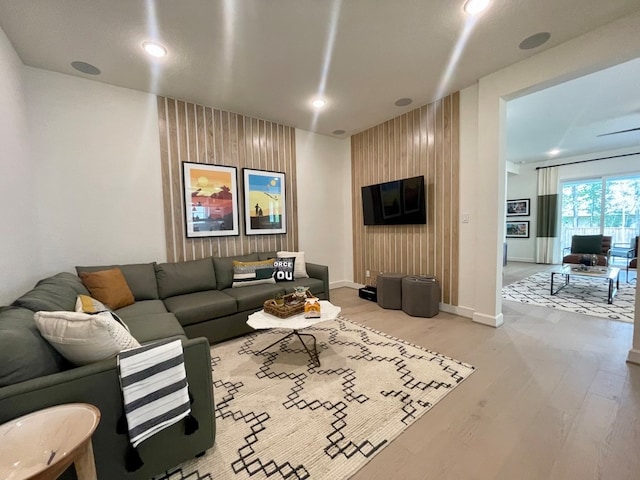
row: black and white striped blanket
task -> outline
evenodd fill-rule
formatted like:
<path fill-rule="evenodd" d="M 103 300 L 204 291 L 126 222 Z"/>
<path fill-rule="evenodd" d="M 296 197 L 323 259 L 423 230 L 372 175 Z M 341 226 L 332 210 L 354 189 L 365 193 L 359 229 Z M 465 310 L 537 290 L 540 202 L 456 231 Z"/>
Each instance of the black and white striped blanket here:
<path fill-rule="evenodd" d="M 118 365 L 124 404 L 124 408 L 131 444 L 135 448 L 143 441 L 158 432 L 176 423 L 189 415 L 191 410 L 181 340 L 167 340 L 121 352 L 118 356 Z"/>

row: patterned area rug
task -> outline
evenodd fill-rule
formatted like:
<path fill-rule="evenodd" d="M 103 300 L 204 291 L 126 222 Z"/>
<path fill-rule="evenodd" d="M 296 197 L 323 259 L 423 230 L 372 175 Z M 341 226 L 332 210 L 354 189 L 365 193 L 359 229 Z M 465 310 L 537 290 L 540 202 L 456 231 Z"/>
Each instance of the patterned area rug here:
<path fill-rule="evenodd" d="M 265 479 L 346 479 L 473 372 L 474 367 L 340 318 L 303 330 L 317 337 L 321 366 L 316 368 L 297 338 L 293 337 L 261 354 L 256 353 L 287 333 L 283 330 L 272 330 L 253 334 L 211 347 L 216 409 L 217 434 L 214 446 L 204 457 L 188 462 L 162 476 L 161 480 Z"/>
<path fill-rule="evenodd" d="M 502 287 L 502 299 L 536 305 L 631 323 L 634 323 L 635 283 L 631 284 L 620 282 L 619 289 L 610 306 L 607 302 L 608 283 L 606 280 L 572 276 L 569 285 L 565 287 L 556 295 L 550 295 L 550 286 L 551 274 L 547 272 L 537 273 L 518 282 Z M 562 277 L 557 276 L 556 280 L 561 281 Z"/>

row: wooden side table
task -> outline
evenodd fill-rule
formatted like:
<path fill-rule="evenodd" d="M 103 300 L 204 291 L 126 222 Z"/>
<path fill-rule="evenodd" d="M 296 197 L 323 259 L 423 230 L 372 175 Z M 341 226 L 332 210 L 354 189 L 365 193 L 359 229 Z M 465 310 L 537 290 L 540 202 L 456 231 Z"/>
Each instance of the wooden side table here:
<path fill-rule="evenodd" d="M 97 480 L 91 438 L 100 420 L 100 410 L 93 405 L 82 403 L 60 405 L 34 412 L 10 421 L 0 426 L 0 437 L 2 441 L 0 452 L 0 478 L 44 480 L 55 480 L 74 462 L 78 480 Z"/>

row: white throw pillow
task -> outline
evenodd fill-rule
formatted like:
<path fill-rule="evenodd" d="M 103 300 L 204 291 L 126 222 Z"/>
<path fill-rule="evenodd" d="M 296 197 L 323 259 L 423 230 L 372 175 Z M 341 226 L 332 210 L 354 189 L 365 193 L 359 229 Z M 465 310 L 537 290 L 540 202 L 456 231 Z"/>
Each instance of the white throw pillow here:
<path fill-rule="evenodd" d="M 52 312 L 41 311 L 34 314 L 34 320 L 42 336 L 63 356 L 72 363 L 76 365 L 84 365 L 114 357 L 123 350 L 139 347 L 138 341 L 118 322 L 112 317 L 111 313 L 107 311 L 95 314 L 89 314 L 78 312 L 68 312 L 64 311 Z"/>
<path fill-rule="evenodd" d="M 304 252 L 298 252 L 278 251 L 277 254 L 278 257 L 296 257 L 294 268 L 294 279 L 303 278 L 310 278 L 306 270 L 306 265 L 305 261 Z"/>

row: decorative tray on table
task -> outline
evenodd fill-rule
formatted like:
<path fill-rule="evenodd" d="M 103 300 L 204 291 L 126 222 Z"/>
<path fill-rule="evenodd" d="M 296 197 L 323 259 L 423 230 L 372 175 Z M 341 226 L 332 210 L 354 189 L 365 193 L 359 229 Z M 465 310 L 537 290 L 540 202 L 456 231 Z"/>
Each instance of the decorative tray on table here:
<path fill-rule="evenodd" d="M 265 312 L 283 319 L 294 315 L 303 313 L 304 311 L 306 298 L 311 298 L 315 296 L 307 290 L 305 293 L 304 297 L 299 296 L 294 293 L 283 296 L 284 301 L 283 305 L 277 305 L 274 299 L 269 299 L 262 304 Z"/>

